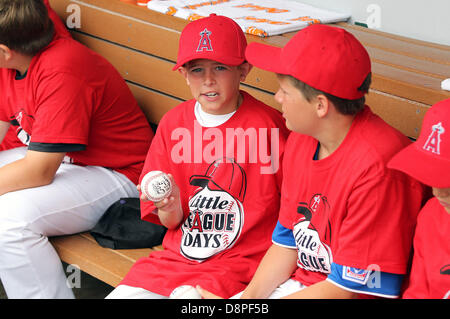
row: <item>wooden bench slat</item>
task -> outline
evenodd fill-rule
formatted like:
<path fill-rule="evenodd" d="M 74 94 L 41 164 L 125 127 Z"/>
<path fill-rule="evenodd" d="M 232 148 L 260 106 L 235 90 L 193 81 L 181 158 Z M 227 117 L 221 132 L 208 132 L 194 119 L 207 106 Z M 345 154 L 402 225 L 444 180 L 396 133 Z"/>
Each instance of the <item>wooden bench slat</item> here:
<path fill-rule="evenodd" d="M 447 78 L 450 74 L 450 65 L 436 63 L 428 60 L 423 60 L 397 53 L 390 52 L 379 48 L 375 48 L 366 46 L 368 52 L 371 57 L 371 60 L 380 63 L 388 65 L 413 72 L 420 73 L 428 76 L 437 78 L 441 80 Z M 450 60 L 450 52 L 448 57 Z"/>
<path fill-rule="evenodd" d="M 148 256 L 152 251 L 161 250 L 162 250 L 162 245 L 158 246 L 157 246 L 150 248 L 126 249 L 112 250 L 115 252 L 114 253 L 127 259 L 134 263 L 139 259 L 143 257 Z M 88 240 L 93 243 L 97 244 L 97 242 L 93 236 L 90 233 L 86 232 L 85 233 L 81 233 L 78 235 Z"/>
<path fill-rule="evenodd" d="M 375 30 L 353 25 L 346 23 L 338 23 L 337 26 L 342 27 L 356 36 L 364 45 L 385 50 L 390 52 L 394 52 L 402 55 L 445 65 L 450 65 L 450 61 L 449 57 L 450 53 L 450 47 L 448 46 L 438 44 L 409 38 Z"/>
<path fill-rule="evenodd" d="M 422 74 L 392 67 L 388 65 L 373 62 L 372 67 L 373 75 L 371 88 L 376 90 L 421 103 L 431 105 L 450 97 L 450 91 L 440 90 L 441 80 L 433 77 L 426 76 Z"/>
<path fill-rule="evenodd" d="M 175 61 L 180 32 L 176 30 L 167 28 L 142 20 L 138 20 L 122 14 L 114 12 L 115 2 L 121 1 L 108 1 L 110 8 L 106 9 L 90 4 L 85 1 L 77 1 L 76 4 L 81 8 L 81 26 L 77 31 L 92 35 L 102 39 L 108 40 L 138 50 L 163 57 L 170 60 Z M 56 2 L 55 10 L 62 18 L 65 22 L 70 13 L 66 12 L 66 7 L 73 1 L 65 0 L 58 1 L 50 1 L 51 3 Z M 95 21 L 95 23 L 86 23 L 86 21 Z M 119 9 L 122 4 L 118 4 Z"/>
<path fill-rule="evenodd" d="M 128 254 L 126 259 L 122 253 L 118 253 L 119 251 L 101 247 L 96 242 L 91 240 L 84 234 L 77 234 L 77 235 L 54 237 L 50 239 L 57 252 L 61 259 L 70 264 L 74 264 L 80 267 L 85 272 L 115 287 L 126 274 L 137 259 L 138 255 L 147 256 L 153 249 L 144 249 L 132 254 Z"/>
<path fill-rule="evenodd" d="M 145 18 L 155 18 L 155 12 L 140 8 L 139 15 L 141 20 L 133 20 L 129 17 L 122 15 L 111 17 L 110 11 L 116 9 L 122 14 L 128 11 L 130 6 L 126 5 L 127 10 L 123 10 L 123 4 L 114 4 L 106 11 L 99 6 L 104 2 L 88 1 L 76 1 L 82 8 L 82 20 L 97 21 L 92 24 L 82 24 L 80 31 L 132 48 L 163 57 L 172 61 L 176 60 L 177 47 L 179 32 L 147 22 Z M 408 54 L 418 46 L 415 41 L 403 43 L 403 51 L 385 52 L 387 45 L 373 48 L 367 47 L 373 52 L 379 52 L 372 56 L 375 62 L 388 64 L 394 69 L 398 66 L 409 69 L 414 68 L 415 62 L 423 64 L 422 72 L 433 74 L 437 72 L 441 78 L 445 76 L 445 70 L 440 70 L 434 61 L 449 61 L 449 53 L 445 46 L 433 47 L 426 49 L 431 52 L 435 51 L 435 58 L 429 61 L 419 60 L 415 61 L 417 55 L 407 55 L 403 61 L 399 55 L 406 50 Z M 283 46 L 289 39 L 285 37 L 269 37 L 264 39 L 249 35 L 248 40 L 263 42 L 274 45 Z M 264 81 L 255 84 L 265 90 L 274 92 L 276 83 L 272 80 L 268 81 L 266 86 Z M 382 43 L 382 33 L 365 29 L 366 33 L 375 38 L 370 45 L 375 42 Z M 391 72 L 389 77 L 395 80 L 408 82 L 409 77 L 401 73 Z M 64 5 L 71 2 L 68 0 L 59 0 L 58 5 L 59 13 L 67 18 Z M 365 34 L 359 29 L 352 26 L 346 26 L 350 31 Z M 159 20 L 171 20 L 175 18 L 158 14 Z M 267 73 L 263 70 L 259 79 L 267 79 Z M 392 56 L 397 56 L 397 63 L 393 62 Z M 389 40 L 401 42 L 397 39 L 385 38 Z M 432 87 L 439 91 L 440 85 Z M 405 50 L 409 44 L 411 49 Z M 112 4 L 121 1 L 111 1 Z M 184 26 L 180 22 L 179 27 Z M 420 83 L 416 85 L 420 88 Z M 95 2 L 98 6 L 93 5 Z"/>
<path fill-rule="evenodd" d="M 177 72 L 172 70 L 174 63 L 148 54 L 143 53 L 89 36 L 75 32 L 73 32 L 74 38 L 104 57 L 117 69 L 124 79 L 158 91 L 164 92 L 168 94 L 184 100 L 191 98 L 191 93 L 182 75 Z"/>

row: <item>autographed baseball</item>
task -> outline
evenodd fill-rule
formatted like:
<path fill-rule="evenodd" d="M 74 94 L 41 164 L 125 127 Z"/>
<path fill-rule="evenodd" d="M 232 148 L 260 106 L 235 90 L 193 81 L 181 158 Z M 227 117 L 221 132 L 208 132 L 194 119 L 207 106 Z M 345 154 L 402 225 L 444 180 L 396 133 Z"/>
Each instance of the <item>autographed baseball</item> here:
<path fill-rule="evenodd" d="M 172 190 L 172 185 L 168 175 L 161 171 L 149 171 L 143 178 L 141 182 L 141 190 L 144 195 L 150 200 L 154 202 L 158 202 L 169 196 Z"/>
<path fill-rule="evenodd" d="M 169 297 L 171 299 L 202 299 L 201 295 L 198 292 L 195 287 L 188 285 L 183 285 L 174 289 L 171 293 Z"/>

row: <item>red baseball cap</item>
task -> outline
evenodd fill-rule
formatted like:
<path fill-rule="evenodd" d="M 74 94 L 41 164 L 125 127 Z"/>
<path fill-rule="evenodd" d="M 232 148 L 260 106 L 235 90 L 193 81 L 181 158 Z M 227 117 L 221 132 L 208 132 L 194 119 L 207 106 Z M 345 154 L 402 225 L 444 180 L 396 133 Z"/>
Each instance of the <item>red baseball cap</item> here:
<path fill-rule="evenodd" d="M 242 167 L 231 158 L 223 158 L 213 162 L 206 171 L 204 175 L 193 175 L 190 179 L 190 184 L 196 186 L 204 187 L 208 186 L 212 190 L 219 190 L 227 192 L 233 197 L 237 199 L 242 203 L 245 197 L 247 184 L 246 174 Z"/>
<path fill-rule="evenodd" d="M 246 58 L 249 63 L 262 69 L 280 74 L 290 75 L 316 89 L 340 98 L 352 100 L 362 98 L 366 92 L 358 90 L 371 70 L 371 64 L 369 56 L 366 50 L 362 45 L 353 35 L 341 28 L 320 24 L 313 24 L 301 30 L 282 48 L 275 47 L 253 42 L 248 45 L 246 52 Z"/>
<path fill-rule="evenodd" d="M 419 137 L 416 141 L 399 152 L 388 162 L 388 167 L 399 170 L 411 176 L 426 185 L 439 188 L 446 188 L 450 187 L 450 98 L 437 103 L 430 108 L 425 115 Z"/>
<path fill-rule="evenodd" d="M 177 62 L 173 70 L 176 70 L 187 62 L 196 59 L 210 59 L 224 64 L 233 66 L 242 64 L 245 60 L 245 51 L 247 44 L 246 38 L 240 26 L 233 20 L 228 17 L 212 14 L 208 17 L 199 19 L 189 23 L 183 30 L 180 37 Z"/>

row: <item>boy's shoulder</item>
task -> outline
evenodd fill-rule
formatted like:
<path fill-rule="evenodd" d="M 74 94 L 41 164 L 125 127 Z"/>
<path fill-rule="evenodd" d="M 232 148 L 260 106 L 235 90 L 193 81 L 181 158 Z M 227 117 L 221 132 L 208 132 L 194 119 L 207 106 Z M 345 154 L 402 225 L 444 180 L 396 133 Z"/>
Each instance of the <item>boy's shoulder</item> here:
<path fill-rule="evenodd" d="M 117 76 L 114 68 L 105 58 L 77 41 L 69 37 L 56 37 L 49 45 L 36 56 L 35 66 L 39 72 L 47 73 L 56 72 L 63 72 L 74 75 L 79 78 L 108 78 L 112 76 Z"/>
<path fill-rule="evenodd" d="M 377 114 L 373 113 L 369 106 L 366 106 L 364 110 L 359 114 L 355 120 L 359 122 L 355 126 L 355 133 L 354 131 L 355 144 L 359 144 L 360 149 L 366 148 L 370 155 L 385 163 L 393 156 L 402 149 L 412 142 L 403 134 L 398 130 L 390 125 L 381 118 Z"/>

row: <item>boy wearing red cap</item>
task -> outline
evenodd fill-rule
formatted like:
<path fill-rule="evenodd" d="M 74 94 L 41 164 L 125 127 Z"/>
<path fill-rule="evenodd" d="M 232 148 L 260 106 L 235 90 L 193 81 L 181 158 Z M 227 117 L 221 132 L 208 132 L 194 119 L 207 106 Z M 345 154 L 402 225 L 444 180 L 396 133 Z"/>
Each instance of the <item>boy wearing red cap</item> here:
<path fill-rule="evenodd" d="M 178 286 L 199 284 L 216 294 L 227 298 L 243 290 L 251 278 L 260 260 L 270 244 L 270 234 L 275 227 L 279 205 L 282 172 L 279 166 L 288 132 L 280 113 L 239 89 L 240 82 L 244 81 L 251 67 L 245 60 L 246 39 L 242 30 L 233 20 L 222 16 L 213 15 L 187 24 L 181 34 L 177 62 L 175 66 L 185 78 L 194 98 L 179 105 L 167 113 L 160 122 L 143 170 L 141 178 L 149 171 L 159 170 L 170 174 L 174 188 L 170 197 L 156 203 L 148 201 L 141 196 L 142 219 L 162 224 L 168 228 L 163 244 L 164 250 L 151 253 L 148 257 L 138 260 L 118 287 L 107 298 L 166 298 Z"/>
<path fill-rule="evenodd" d="M 439 298 L 450 299 L 450 246 L 448 242 L 450 231 L 450 98 L 432 106 L 425 115 L 422 126 L 421 133 L 417 141 L 402 150 L 389 161 L 388 167 L 399 170 L 409 175 L 432 188 L 434 197 L 428 201 L 419 214 L 414 239 L 414 252 L 412 266 L 407 287 L 402 296 L 404 298 L 413 298 L 432 299 Z"/>
<path fill-rule="evenodd" d="M 360 295 L 395 297 L 399 295 L 402 278 L 406 272 L 415 221 L 422 199 L 422 186 L 401 172 L 385 168 L 387 161 L 398 151 L 409 143 L 408 139 L 376 116 L 365 103 L 364 96 L 369 89 L 371 69 L 369 56 L 357 39 L 343 29 L 319 24 L 310 26 L 298 32 L 282 49 L 251 42 L 246 51 L 247 60 L 255 66 L 277 73 L 280 87 L 275 97 L 281 104 L 287 127 L 293 130 L 287 141 L 283 162 L 283 180 L 279 220 L 272 237 L 273 243 L 264 257 L 251 282 L 242 294 L 242 298 L 351 298 Z"/>

